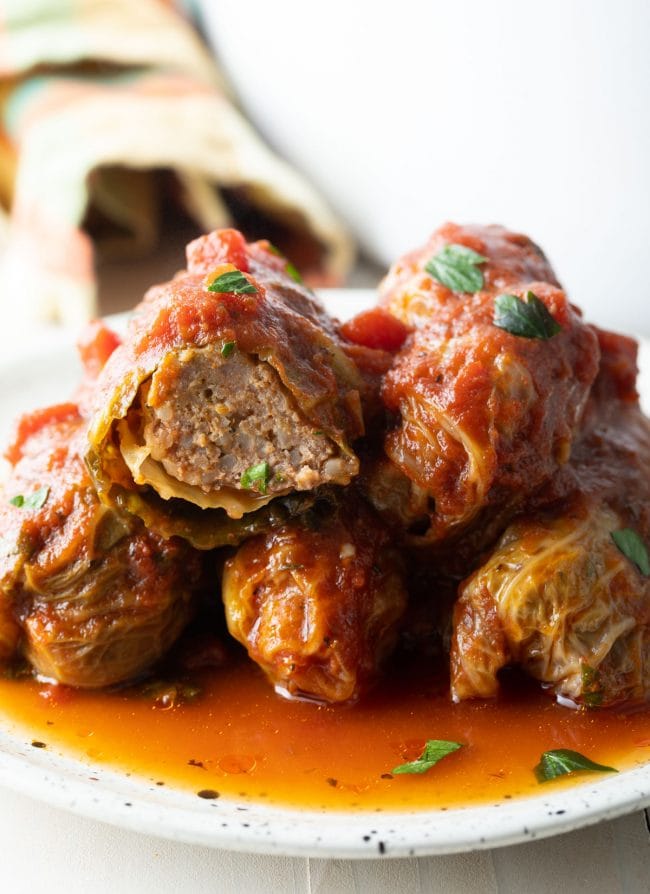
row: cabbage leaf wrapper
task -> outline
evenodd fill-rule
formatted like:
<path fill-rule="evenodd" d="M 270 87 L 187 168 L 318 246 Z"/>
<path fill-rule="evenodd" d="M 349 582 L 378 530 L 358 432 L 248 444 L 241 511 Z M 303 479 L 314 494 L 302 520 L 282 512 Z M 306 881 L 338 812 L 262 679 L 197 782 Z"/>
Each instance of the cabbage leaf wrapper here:
<path fill-rule="evenodd" d="M 123 344 L 114 352 L 100 376 L 89 424 L 87 462 L 102 502 L 139 516 L 148 527 L 166 537 L 180 535 L 202 550 L 235 543 L 285 521 L 312 503 L 317 488 L 348 484 L 358 472 L 358 460 L 350 445 L 365 432 L 361 398 L 373 388 L 351 356 L 360 354 L 357 347 L 348 354 L 334 324 L 310 290 L 297 281 L 294 269 L 266 242 L 248 244 L 237 230 L 222 230 L 196 240 L 187 249 L 188 267 L 168 283 L 151 289 L 135 312 Z"/>
<path fill-rule="evenodd" d="M 539 249 L 527 238 L 498 227 L 462 227 L 448 224 L 435 233 L 427 246 L 396 263 L 381 287 L 381 299 L 386 307 L 404 322 L 417 327 L 398 354 L 382 386 L 382 397 L 394 421 L 385 434 L 384 455 L 367 474 L 364 489 L 375 506 L 407 530 L 412 541 L 428 548 L 461 537 L 471 526 L 487 531 L 496 517 L 501 531 L 511 516 L 568 461 L 598 366 L 599 350 L 596 335 L 569 301 Z M 495 325 L 497 297 L 508 292 L 522 298 L 532 291 L 554 326 L 553 337 L 524 337 Z M 431 258 L 449 244 L 472 251 L 483 260 L 477 266 L 480 285 L 476 292 L 456 292 L 437 281 L 429 271 Z"/>
<path fill-rule="evenodd" d="M 193 615 L 195 602 L 202 585 L 202 556 L 181 539 L 165 540 L 145 529 L 141 521 L 108 508 L 98 500 L 84 461 L 85 423 L 75 402 L 42 409 L 19 420 L 16 437 L 8 452 L 12 466 L 0 500 L 0 664 L 9 665 L 16 659 L 25 658 L 41 676 L 75 687 L 94 688 L 124 683 L 140 676 L 165 655 Z"/>
<path fill-rule="evenodd" d="M 222 591 L 229 633 L 246 647 L 250 658 L 260 666 L 277 690 L 285 696 L 327 703 L 355 702 L 377 681 L 382 666 L 397 644 L 399 626 L 407 605 L 406 566 L 390 531 L 356 493 L 353 485 L 338 499 L 322 500 L 298 519 L 244 543 L 225 565 Z"/>
<path fill-rule="evenodd" d="M 636 345 L 629 339 L 603 332 L 598 332 L 602 353 L 601 369 L 585 414 L 584 430 L 568 466 L 537 499 L 539 504 L 511 524 L 483 565 L 461 585 L 454 615 L 451 655 L 452 694 L 455 700 L 495 696 L 499 690 L 498 671 L 513 663 L 551 690 L 561 702 L 591 708 L 613 706 L 636 707 L 650 700 L 650 580 L 643 560 L 635 561 L 650 544 L 650 422 L 640 411 L 634 386 Z M 627 552 L 616 543 L 616 535 L 623 530 L 639 545 L 639 553 Z"/>

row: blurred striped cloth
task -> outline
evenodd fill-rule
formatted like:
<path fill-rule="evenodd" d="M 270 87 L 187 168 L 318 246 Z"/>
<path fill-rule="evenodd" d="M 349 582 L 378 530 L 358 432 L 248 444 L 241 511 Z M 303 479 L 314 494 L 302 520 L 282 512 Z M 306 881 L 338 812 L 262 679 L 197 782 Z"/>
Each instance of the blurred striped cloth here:
<path fill-rule="evenodd" d="M 146 254 L 157 242 L 161 221 L 182 208 L 202 231 L 238 222 L 251 238 L 266 230 L 278 245 L 324 285 L 341 281 L 353 260 L 352 241 L 319 195 L 293 170 L 270 151 L 236 109 L 211 56 L 192 27 L 171 4 L 158 0 L 0 0 L 0 311 L 3 319 L 51 319 L 74 323 L 96 312 L 95 254 Z"/>

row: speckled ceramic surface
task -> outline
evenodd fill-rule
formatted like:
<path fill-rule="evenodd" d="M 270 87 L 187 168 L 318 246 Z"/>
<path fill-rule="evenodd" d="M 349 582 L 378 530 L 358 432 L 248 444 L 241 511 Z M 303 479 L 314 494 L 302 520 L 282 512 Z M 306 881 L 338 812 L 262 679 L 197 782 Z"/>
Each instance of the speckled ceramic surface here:
<path fill-rule="evenodd" d="M 606 778 L 590 779 L 569 789 L 540 788 L 539 795 L 490 805 L 461 809 L 403 812 L 394 811 L 346 813 L 281 808 L 238 802 L 224 798 L 203 800 L 190 793 L 158 787 L 146 781 L 59 754 L 55 750 L 32 747 L 30 734 L 0 717 L 0 786 L 12 788 L 54 805 L 119 826 L 172 839 L 230 849 L 275 854 L 329 857 L 366 857 L 438 854 L 492 847 L 559 833 L 628 812 L 650 804 L 650 764 Z M 13 416 L 20 410 L 64 399 L 73 387 L 79 369 L 72 348 L 74 336 L 43 334 L 21 342 L 12 353 L 9 345 L 0 357 L 0 439 L 4 439 Z M 343 318 L 372 302 L 372 293 L 343 291 L 325 296 L 330 309 Z M 650 397 L 650 345 L 645 343 L 642 352 L 642 394 Z"/>
<path fill-rule="evenodd" d="M 650 803 L 650 766 L 561 791 L 546 790 L 538 797 L 473 808 L 425 812 L 345 813 L 274 808 L 241 803 L 223 798 L 207 801 L 188 794 L 150 784 L 30 746 L 29 738 L 3 730 L 0 734 L 0 783 L 62 808 L 131 829 L 183 841 L 219 847 L 275 854 L 330 857 L 361 857 L 427 855 L 492 847 L 559 833 L 623 813 Z"/>

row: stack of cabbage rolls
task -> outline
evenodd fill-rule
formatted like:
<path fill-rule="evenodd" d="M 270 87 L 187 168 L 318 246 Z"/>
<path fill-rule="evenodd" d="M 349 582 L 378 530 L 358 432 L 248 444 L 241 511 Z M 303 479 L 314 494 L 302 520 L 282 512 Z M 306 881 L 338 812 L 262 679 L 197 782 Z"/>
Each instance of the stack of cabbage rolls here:
<path fill-rule="evenodd" d="M 122 339 L 96 323 L 79 344 L 85 377 L 70 402 L 26 415 L 15 425 L 0 510 L 0 660 L 7 667 L 22 659 L 41 677 L 80 688 L 125 684 L 153 672 L 188 626 L 212 624 L 202 605 L 220 606 L 224 624 L 281 695 L 323 702 L 354 702 L 375 685 L 388 665 L 405 661 L 408 648 L 444 652 L 453 699 L 496 697 L 501 669 L 515 664 L 567 704 L 595 707 L 646 702 L 650 685 L 649 515 L 650 425 L 641 412 L 636 391 L 636 347 L 632 340 L 590 327 L 569 300 L 540 249 L 526 237 L 500 228 L 446 224 L 423 247 L 397 261 L 380 286 L 378 306 L 342 324 L 330 317 L 290 262 L 266 241 L 249 243 L 235 229 L 212 232 L 187 246 L 187 267 L 170 282 L 151 288 L 135 311 Z"/>

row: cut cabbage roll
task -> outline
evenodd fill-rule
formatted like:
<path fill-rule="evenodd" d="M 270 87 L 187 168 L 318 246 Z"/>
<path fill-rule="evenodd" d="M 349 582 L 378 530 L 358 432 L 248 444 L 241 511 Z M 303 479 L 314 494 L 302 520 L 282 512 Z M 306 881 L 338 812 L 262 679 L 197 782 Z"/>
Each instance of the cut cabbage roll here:
<path fill-rule="evenodd" d="M 382 663 L 397 643 L 398 626 L 407 604 L 403 563 L 385 526 L 370 509 L 349 492 L 337 508 L 320 504 L 300 519 L 246 542 L 225 565 L 223 595 L 229 632 L 247 648 L 248 653 L 282 694 L 332 703 L 356 700 L 375 681 Z"/>
<path fill-rule="evenodd" d="M 650 581 L 646 547 L 650 544 L 650 423 L 641 413 L 634 388 L 634 344 L 628 339 L 601 332 L 599 338 L 603 354 L 601 370 L 585 415 L 583 435 L 576 444 L 572 461 L 538 500 L 539 506 L 511 524 L 485 563 L 463 584 L 455 610 L 451 657 L 453 699 L 494 696 L 499 689 L 498 672 L 507 665 L 516 664 L 555 693 L 565 703 L 590 706 L 633 705 L 647 702 L 650 695 Z"/>
<path fill-rule="evenodd" d="M 364 475 L 364 487 L 372 504 L 425 545 L 445 543 L 473 527 L 487 530 L 498 516 L 498 526 L 568 461 L 591 386 L 597 372 L 599 352 L 596 335 L 569 302 L 540 252 L 528 239 L 496 227 L 459 227 L 448 225 L 436 233 L 427 247 L 397 263 L 383 285 L 384 304 L 405 322 L 419 327 L 406 341 L 384 381 L 382 397 L 393 418 L 384 440 L 384 455 Z M 446 245 L 476 253 L 466 292 L 454 291 L 438 282 L 425 267 L 444 272 L 429 263 Z M 498 319 L 498 308 L 505 294 L 517 313 L 538 315 L 549 328 L 524 336 Z"/>
<path fill-rule="evenodd" d="M 358 460 L 350 445 L 365 431 L 360 398 L 367 386 L 355 362 L 347 355 L 334 325 L 311 292 L 295 280 L 294 269 L 265 242 L 247 244 L 238 231 L 222 229 L 187 246 L 188 267 L 171 282 L 151 289 L 136 312 L 123 345 L 116 350 L 101 375 L 89 432 L 88 464 L 103 502 L 132 512 L 164 536 L 180 534 L 202 549 L 240 541 L 244 537 L 287 519 L 319 486 L 348 484 L 358 472 Z"/>
<path fill-rule="evenodd" d="M 74 402 L 31 413 L 21 419 L 8 455 L 12 468 L 0 496 L 0 662 L 6 664 L 23 655 L 43 677 L 76 687 L 94 688 L 126 682 L 146 672 L 168 650 L 190 619 L 201 576 L 200 555 L 179 539 L 166 541 L 145 529 L 139 520 L 116 512 L 99 502 L 83 459 L 86 444 L 85 424 Z"/>

